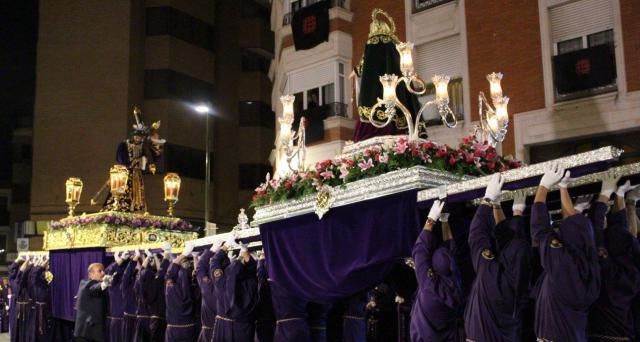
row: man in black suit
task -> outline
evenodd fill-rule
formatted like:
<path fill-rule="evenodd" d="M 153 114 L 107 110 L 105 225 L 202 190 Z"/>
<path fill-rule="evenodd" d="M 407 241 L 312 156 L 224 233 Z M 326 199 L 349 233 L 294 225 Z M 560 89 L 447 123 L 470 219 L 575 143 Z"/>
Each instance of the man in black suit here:
<path fill-rule="evenodd" d="M 105 339 L 105 326 L 107 311 L 107 289 L 110 285 L 111 281 L 111 276 L 104 273 L 104 266 L 100 263 L 92 263 L 88 269 L 88 275 L 89 279 L 82 280 L 79 286 L 76 305 L 76 314 L 74 336 L 77 341 L 88 341 L 103 342 Z"/>

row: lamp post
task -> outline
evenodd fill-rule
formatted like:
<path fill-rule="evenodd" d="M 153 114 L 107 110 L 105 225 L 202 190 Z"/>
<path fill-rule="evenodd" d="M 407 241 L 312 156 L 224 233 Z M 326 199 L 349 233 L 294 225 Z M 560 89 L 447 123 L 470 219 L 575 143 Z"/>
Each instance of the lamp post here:
<path fill-rule="evenodd" d="M 209 151 L 210 147 L 210 136 L 209 117 L 211 114 L 211 107 L 203 104 L 201 104 L 193 107 L 193 108 L 197 113 L 205 115 L 205 175 L 204 214 L 204 226 L 205 230 L 209 221 L 209 205 L 210 183 L 210 155 Z"/>

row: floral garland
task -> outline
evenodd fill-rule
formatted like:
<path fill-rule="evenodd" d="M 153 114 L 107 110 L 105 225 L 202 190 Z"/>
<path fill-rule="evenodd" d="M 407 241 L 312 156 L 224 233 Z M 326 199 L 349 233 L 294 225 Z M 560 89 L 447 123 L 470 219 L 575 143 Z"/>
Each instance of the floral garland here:
<path fill-rule="evenodd" d="M 482 176 L 520 167 L 522 163 L 510 156 L 504 157 L 499 155 L 494 148 L 486 144 L 475 143 L 473 137 L 468 136 L 463 138 L 457 149 L 431 141 L 410 142 L 405 138 L 387 141 L 383 146 L 374 146 L 357 155 L 350 159 L 331 159 L 320 162 L 315 165 L 315 170 L 296 172 L 285 178 L 271 179 L 269 173 L 265 182 L 255 189 L 251 206 L 256 207 L 302 197 L 316 192 L 324 185 L 339 186 L 362 179 L 377 176 L 392 171 L 420 165 L 458 175 Z"/>
<path fill-rule="evenodd" d="M 191 231 L 197 231 L 200 227 L 195 227 L 187 221 L 179 218 L 173 218 L 157 216 L 130 214 L 115 212 L 105 212 L 94 214 L 77 216 L 63 219 L 59 221 L 51 221 L 49 225 L 49 229 L 63 229 L 72 226 L 83 226 L 93 224 L 103 224 L 115 226 L 124 226 L 134 228 L 150 228 L 168 230 Z"/>

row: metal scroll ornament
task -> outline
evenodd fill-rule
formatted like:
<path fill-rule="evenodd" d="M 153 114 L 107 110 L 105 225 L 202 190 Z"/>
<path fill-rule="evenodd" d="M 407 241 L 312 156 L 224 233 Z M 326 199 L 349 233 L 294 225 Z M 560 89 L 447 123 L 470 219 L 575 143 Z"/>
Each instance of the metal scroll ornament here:
<path fill-rule="evenodd" d="M 328 212 L 335 202 L 335 198 L 333 188 L 329 186 L 325 185 L 319 191 L 316 196 L 316 202 L 315 200 L 314 210 L 319 219 L 320 219 Z"/>

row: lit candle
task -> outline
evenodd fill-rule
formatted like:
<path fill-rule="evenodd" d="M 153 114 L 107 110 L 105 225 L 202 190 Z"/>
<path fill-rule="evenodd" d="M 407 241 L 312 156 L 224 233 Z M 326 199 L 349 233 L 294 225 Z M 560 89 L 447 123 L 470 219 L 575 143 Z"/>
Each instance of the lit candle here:
<path fill-rule="evenodd" d="M 389 73 L 379 77 L 379 79 L 383 87 L 383 101 L 395 102 L 396 98 L 396 89 L 398 77 L 394 74 L 389 75 Z"/>
<path fill-rule="evenodd" d="M 503 74 L 501 73 L 497 73 L 493 72 L 493 73 L 487 75 L 487 80 L 489 81 L 490 85 L 490 89 L 491 97 L 493 98 L 497 98 L 502 97 L 501 78 L 502 80 Z"/>
<path fill-rule="evenodd" d="M 509 101 L 509 97 L 504 97 L 496 98 L 495 102 L 494 103 L 495 107 L 495 111 L 497 119 L 503 122 L 508 120 L 509 119 L 508 115 L 507 106 Z"/>
<path fill-rule="evenodd" d="M 414 44 L 410 42 L 396 44 L 396 48 L 400 55 L 400 68 L 404 76 L 405 75 L 412 74 L 414 70 L 412 55 Z"/>
<path fill-rule="evenodd" d="M 436 101 L 441 102 L 449 100 L 448 89 L 448 84 L 450 79 L 449 76 L 443 75 L 436 75 L 432 77 L 432 81 L 435 87 L 436 93 Z"/>
<path fill-rule="evenodd" d="M 280 100 L 282 104 L 283 108 L 283 118 L 293 120 L 294 116 L 294 109 L 293 107 L 295 99 L 295 96 L 291 95 L 285 95 L 280 97 Z"/>
<path fill-rule="evenodd" d="M 165 201 L 177 201 L 179 196 L 179 192 L 181 181 L 180 177 L 175 173 L 168 173 L 164 178 L 164 185 Z"/>

